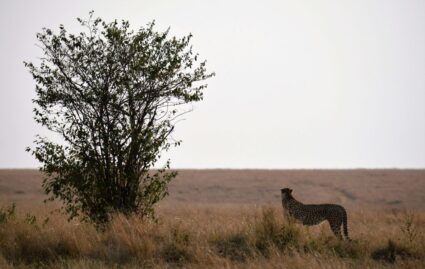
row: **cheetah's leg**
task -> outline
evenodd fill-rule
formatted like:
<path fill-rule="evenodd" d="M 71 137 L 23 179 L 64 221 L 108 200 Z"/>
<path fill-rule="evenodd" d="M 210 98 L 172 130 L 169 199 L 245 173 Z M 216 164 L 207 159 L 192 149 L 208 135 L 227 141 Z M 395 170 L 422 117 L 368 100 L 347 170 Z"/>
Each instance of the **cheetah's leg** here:
<path fill-rule="evenodd" d="M 341 227 L 342 223 L 328 221 L 330 225 L 330 227 L 332 231 L 338 239 L 342 240 L 343 239 L 341 233 Z"/>

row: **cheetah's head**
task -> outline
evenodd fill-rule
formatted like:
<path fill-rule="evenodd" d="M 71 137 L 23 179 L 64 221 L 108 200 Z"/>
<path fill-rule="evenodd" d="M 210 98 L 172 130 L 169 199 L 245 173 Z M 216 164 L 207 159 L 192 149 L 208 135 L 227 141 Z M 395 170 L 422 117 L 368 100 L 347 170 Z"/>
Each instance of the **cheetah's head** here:
<path fill-rule="evenodd" d="M 284 188 L 280 190 L 282 191 L 281 192 L 282 200 L 284 201 L 289 199 L 292 198 L 292 192 L 293 190 L 289 188 Z"/>

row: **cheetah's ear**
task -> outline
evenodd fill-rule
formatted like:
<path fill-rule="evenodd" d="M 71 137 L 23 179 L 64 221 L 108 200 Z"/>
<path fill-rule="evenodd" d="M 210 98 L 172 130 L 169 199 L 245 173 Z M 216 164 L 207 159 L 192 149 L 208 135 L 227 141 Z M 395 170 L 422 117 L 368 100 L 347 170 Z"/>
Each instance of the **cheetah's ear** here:
<path fill-rule="evenodd" d="M 291 188 L 290 190 L 289 188 L 289 192 L 291 195 L 293 190 Z"/>

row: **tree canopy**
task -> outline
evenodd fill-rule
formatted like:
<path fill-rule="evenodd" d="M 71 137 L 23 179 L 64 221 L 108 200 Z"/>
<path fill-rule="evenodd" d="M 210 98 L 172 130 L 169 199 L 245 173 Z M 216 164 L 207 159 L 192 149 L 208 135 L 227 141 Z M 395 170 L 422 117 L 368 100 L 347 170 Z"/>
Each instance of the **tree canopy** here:
<path fill-rule="evenodd" d="M 152 171 L 152 167 L 158 160 L 162 151 L 181 143 L 170 139 L 177 118 L 189 111 L 188 104 L 202 100 L 206 85 L 202 82 L 215 74 L 206 72 L 206 61 L 199 61 L 190 44 L 192 34 L 181 38 L 170 37 L 169 30 L 160 33 L 154 30 L 154 21 L 136 31 L 131 29 L 128 21 L 114 21 L 108 23 L 99 18 L 93 18 L 93 11 L 88 20 L 77 19 L 85 30 L 77 34 L 68 33 L 64 26 L 60 25 L 58 34 L 46 28 L 36 35 L 43 53 L 39 64 L 25 63 L 36 83 L 34 117 L 36 121 L 62 137 L 64 143 L 54 142 L 38 135 L 33 149 L 27 148 L 42 165 L 41 169 L 46 175 L 43 184 L 44 191 L 50 195 L 50 200 L 61 199 L 70 218 L 79 217 L 96 222 L 107 222 L 114 211 L 129 214 L 136 213 L 142 216 L 152 216 L 153 205 L 167 194 L 167 184 L 177 173 L 169 171 L 169 161 L 163 169 Z"/>

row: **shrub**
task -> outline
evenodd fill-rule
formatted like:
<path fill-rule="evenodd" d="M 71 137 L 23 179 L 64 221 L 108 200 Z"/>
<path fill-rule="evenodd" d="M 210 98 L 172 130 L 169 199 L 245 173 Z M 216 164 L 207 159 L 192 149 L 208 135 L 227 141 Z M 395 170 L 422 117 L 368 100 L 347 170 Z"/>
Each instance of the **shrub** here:
<path fill-rule="evenodd" d="M 402 238 L 408 245 L 413 246 L 416 242 L 419 236 L 419 233 L 418 228 L 415 221 L 415 216 L 413 212 L 411 212 L 405 211 L 403 215 L 402 223 L 400 227 L 403 236 Z"/>
<path fill-rule="evenodd" d="M 334 241 L 330 242 L 328 248 L 335 254 L 339 257 L 344 258 L 356 259 L 360 259 L 368 256 L 367 252 L 368 248 L 364 245 L 363 244 L 356 241 L 350 241 L 332 240 Z"/>
<path fill-rule="evenodd" d="M 306 253 L 322 252 L 323 250 L 323 244 L 317 240 L 313 239 L 310 239 L 305 242 L 303 246 L 303 251 Z"/>
<path fill-rule="evenodd" d="M 183 230 L 178 226 L 171 228 L 171 235 L 169 240 L 164 246 L 162 252 L 162 256 L 161 258 L 165 261 L 169 263 L 175 263 L 180 264 L 191 261 L 194 258 L 189 249 L 190 235 L 187 231 Z"/>
<path fill-rule="evenodd" d="M 277 219 L 275 210 L 272 208 L 263 208 L 262 212 L 262 216 L 260 221 L 256 222 L 255 229 L 255 244 L 260 253 L 268 257 L 271 248 L 276 248 L 282 251 L 286 249 L 291 247 L 296 248 L 300 245 L 301 234 L 299 229 L 292 223 L 280 223 Z"/>
<path fill-rule="evenodd" d="M 1 207 L 0 210 L 0 224 L 3 223 L 5 223 L 14 218 L 15 218 L 16 212 L 16 207 L 15 203 L 12 203 L 12 205 L 6 208 Z"/>
<path fill-rule="evenodd" d="M 381 248 L 377 250 L 372 253 L 372 258 L 376 260 L 382 260 L 391 263 L 395 263 L 398 256 L 402 259 L 404 259 L 411 258 L 417 256 L 409 248 L 400 244 L 395 243 L 394 241 L 390 239 L 385 247 Z"/>
<path fill-rule="evenodd" d="M 248 258 L 253 256 L 253 250 L 248 238 L 247 234 L 241 233 L 243 232 L 239 232 L 230 236 L 214 240 L 213 239 L 213 243 L 216 247 L 218 254 L 223 257 L 228 258 L 233 261 L 244 262 Z"/>

